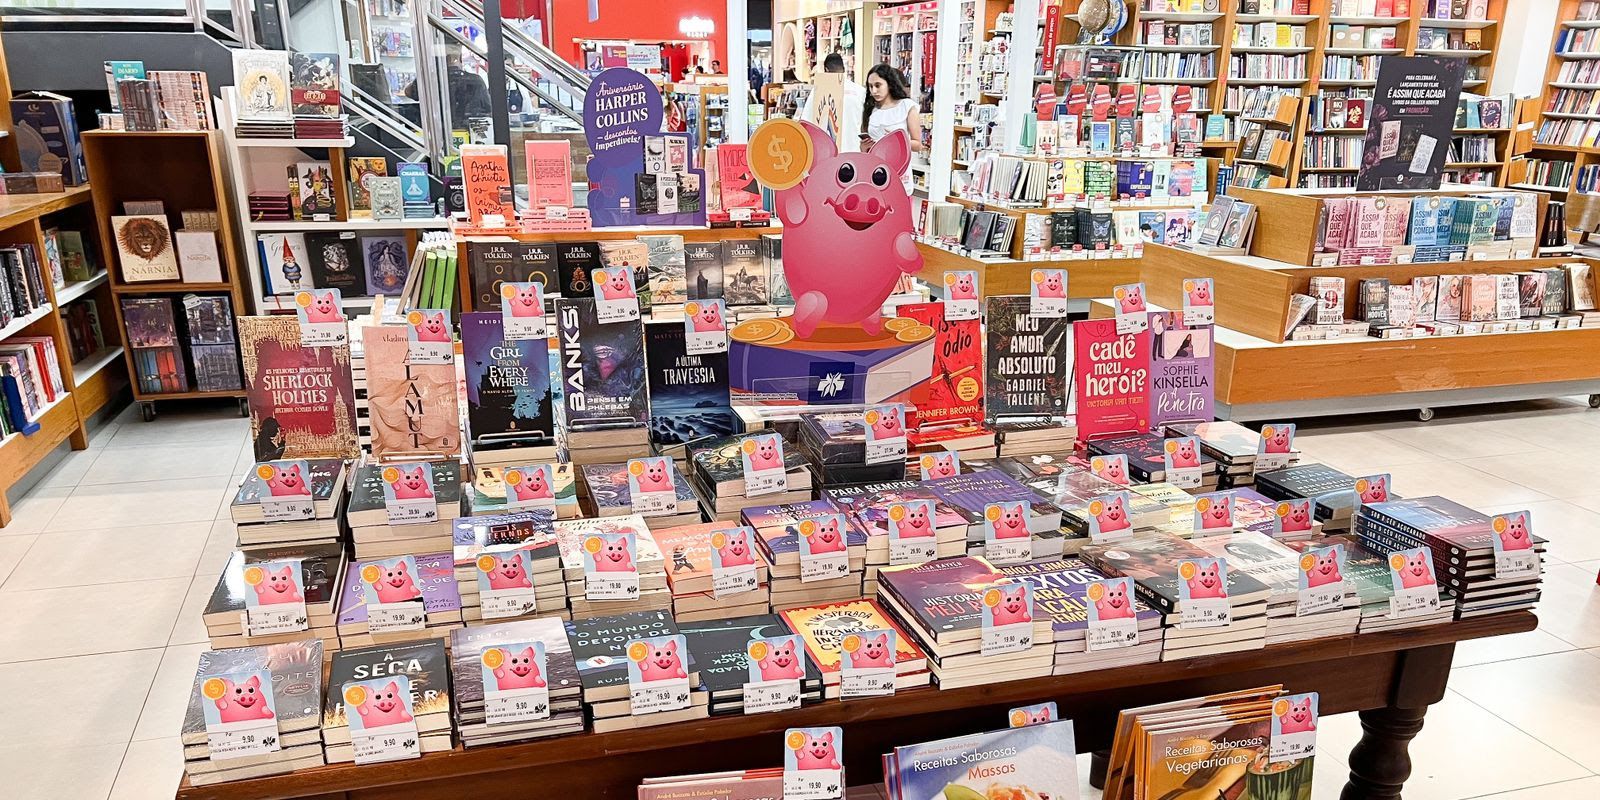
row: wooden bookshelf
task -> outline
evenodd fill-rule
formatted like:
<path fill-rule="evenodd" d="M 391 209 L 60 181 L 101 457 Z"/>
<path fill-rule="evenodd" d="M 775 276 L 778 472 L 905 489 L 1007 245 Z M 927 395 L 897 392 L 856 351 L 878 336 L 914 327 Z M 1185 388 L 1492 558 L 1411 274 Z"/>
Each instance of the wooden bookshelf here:
<path fill-rule="evenodd" d="M 924 267 L 916 276 L 932 287 L 937 297 L 941 293 L 943 272 L 957 270 L 974 270 L 979 273 L 980 296 L 1028 294 L 1031 271 L 1038 268 L 1063 269 L 1068 273 L 1068 298 L 1085 300 L 1110 296 L 1115 286 L 1139 281 L 1139 258 L 1113 258 L 1043 261 L 1026 261 L 1014 259 L 990 260 L 969 258 L 951 250 L 919 242 L 917 246 L 924 258 Z"/>
<path fill-rule="evenodd" d="M 241 245 L 236 234 L 234 210 L 228 194 L 227 169 L 219 131 L 178 131 L 136 132 L 95 130 L 82 134 L 93 199 L 98 244 L 108 266 L 108 282 L 112 295 L 116 338 L 121 345 L 131 388 L 146 420 L 155 418 L 155 402 L 199 398 L 238 397 L 241 413 L 245 413 L 245 390 L 145 393 L 132 378 L 135 373 L 134 354 L 128 346 L 120 298 L 153 295 L 176 299 L 190 293 L 222 294 L 228 296 L 234 317 L 250 313 L 241 275 Z M 221 283 L 125 282 L 122 277 L 111 217 L 122 215 L 124 201 L 161 200 L 173 231 L 182 227 L 174 222 L 184 210 L 214 211 L 218 221 L 217 244 L 223 279 Z M 174 317 L 182 313 L 181 304 L 174 303 Z M 188 365 L 189 378 L 193 379 L 192 365 Z"/>
<path fill-rule="evenodd" d="M 1516 144 L 1518 158 L 1510 167 L 1513 182 L 1521 182 L 1522 163 L 1528 156 L 1548 160 L 1567 160 L 1573 163 L 1572 178 L 1563 185 L 1546 187 L 1540 190 L 1551 192 L 1557 199 L 1566 201 L 1567 225 L 1569 232 L 1586 239 L 1600 227 L 1600 192 L 1585 192 L 1579 188 L 1579 177 L 1587 166 L 1600 168 L 1600 140 L 1575 145 L 1542 143 L 1538 141 L 1546 124 L 1555 124 L 1561 120 L 1571 120 L 1575 125 L 1583 121 L 1583 116 L 1551 111 L 1552 105 L 1561 91 L 1600 89 L 1600 77 L 1584 82 L 1576 82 L 1562 76 L 1563 67 L 1570 63 L 1587 63 L 1589 59 L 1571 58 L 1559 49 L 1561 35 L 1569 31 L 1600 28 L 1600 20 L 1578 20 L 1581 0 L 1560 0 L 1557 9 L 1557 24 L 1548 59 L 1544 92 L 1538 102 L 1539 114 L 1534 136 Z"/>

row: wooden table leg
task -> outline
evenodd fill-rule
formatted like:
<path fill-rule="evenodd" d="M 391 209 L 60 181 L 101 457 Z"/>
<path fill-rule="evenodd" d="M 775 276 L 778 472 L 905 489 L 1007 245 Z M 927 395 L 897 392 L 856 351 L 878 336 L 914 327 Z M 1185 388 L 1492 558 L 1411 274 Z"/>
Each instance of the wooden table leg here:
<path fill-rule="evenodd" d="M 1410 741 L 1421 731 L 1427 707 L 1443 698 L 1454 650 L 1453 643 L 1403 652 L 1398 665 L 1389 705 L 1359 712 L 1364 735 L 1349 754 L 1350 777 L 1341 794 L 1341 800 L 1400 800 L 1402 787 L 1413 770 L 1408 750 Z"/>

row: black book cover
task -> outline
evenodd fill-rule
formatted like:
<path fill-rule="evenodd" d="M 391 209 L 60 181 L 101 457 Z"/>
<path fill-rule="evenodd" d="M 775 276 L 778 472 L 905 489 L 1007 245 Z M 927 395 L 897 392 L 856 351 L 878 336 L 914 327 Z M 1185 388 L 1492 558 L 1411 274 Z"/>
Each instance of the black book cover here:
<path fill-rule="evenodd" d="M 1126 541 L 1102 545 L 1088 544 L 1083 547 L 1081 559 L 1108 575 L 1134 578 L 1138 596 L 1165 614 L 1173 614 L 1179 601 L 1179 564 L 1182 560 L 1215 557 L 1210 553 L 1186 540 L 1163 534 L 1153 534 Z M 1270 591 L 1269 587 L 1240 569 L 1230 568 L 1227 572 L 1228 594 L 1231 599 L 1259 593 L 1263 600 Z"/>
<path fill-rule="evenodd" d="M 1141 482 L 1150 482 L 1154 476 L 1163 476 L 1165 471 L 1164 437 L 1159 434 L 1131 434 L 1097 439 L 1088 442 L 1088 452 L 1093 455 L 1126 455 L 1130 473 Z M 1202 451 L 1198 454 L 1202 473 L 1209 474 L 1216 471 L 1216 461 Z"/>
<path fill-rule="evenodd" d="M 348 513 L 371 511 L 381 511 L 385 508 L 382 476 L 383 464 L 365 464 L 357 471 L 347 509 Z M 433 473 L 433 489 L 439 508 L 460 504 L 462 485 L 460 462 L 454 460 L 430 461 Z"/>
<path fill-rule="evenodd" d="M 1257 491 L 1274 500 L 1305 498 L 1316 498 L 1316 518 L 1323 520 L 1335 518 L 1337 511 L 1353 508 L 1355 478 L 1323 464 L 1307 463 L 1258 474 L 1256 478 Z"/>
<path fill-rule="evenodd" d="M 711 693 L 740 692 L 749 680 L 746 651 L 749 641 L 756 639 L 791 635 L 791 632 L 776 613 L 733 618 L 681 623 L 678 631 L 683 634 L 701 680 L 701 686 Z M 820 671 L 806 653 L 802 639 L 796 655 L 805 662 L 805 678 L 801 681 L 804 688 L 820 687 L 822 679 Z"/>
<path fill-rule="evenodd" d="M 201 652 L 181 729 L 183 744 L 202 744 L 207 740 L 200 685 L 206 678 L 247 670 L 265 669 L 271 674 L 275 716 L 281 733 L 315 728 L 321 716 L 323 643 L 315 639 L 302 641 Z"/>
<path fill-rule="evenodd" d="M 502 314 L 497 310 L 463 314 L 461 320 L 461 338 L 468 403 L 468 426 L 474 447 L 529 446 L 554 445 L 554 422 L 547 338 L 505 341 Z"/>
<path fill-rule="evenodd" d="M 538 641 L 544 643 L 546 659 L 544 678 L 552 697 L 573 694 L 581 688 L 578 672 L 568 640 L 564 623 L 559 619 L 551 617 L 455 629 L 450 635 L 451 679 L 458 709 L 479 706 L 484 702 L 481 655 L 488 648 L 506 644 Z"/>
<path fill-rule="evenodd" d="M 550 296 L 559 294 L 562 288 L 558 263 L 558 253 L 562 245 L 552 243 L 484 241 L 469 241 L 467 245 L 468 267 L 472 290 L 472 311 L 498 312 L 501 307 L 500 287 L 505 282 L 537 282 L 543 285 L 546 298 L 546 312 L 551 309 Z"/>
<path fill-rule="evenodd" d="M 317 288 L 337 288 L 345 298 L 368 296 L 364 273 L 364 263 L 355 233 L 323 232 L 306 233 L 306 246 L 310 260 L 313 286 Z"/>
<path fill-rule="evenodd" d="M 1066 249 L 1070 249 L 1078 243 L 1078 235 L 1077 216 L 1075 212 L 1051 212 L 1051 246 Z"/>
<path fill-rule="evenodd" d="M 988 419 L 1011 416 L 1055 416 L 1065 413 L 1069 389 L 1068 377 L 1071 360 L 1071 323 L 1069 319 L 1036 317 L 1029 314 L 1030 300 L 1027 296 L 990 296 L 986 306 L 987 336 L 985 352 L 986 383 L 985 406 Z"/>
<path fill-rule="evenodd" d="M 598 323 L 596 302 L 590 297 L 562 298 L 556 303 L 566 419 L 568 425 L 575 428 L 584 426 L 635 427 L 645 425 L 647 416 L 647 399 L 645 390 L 645 359 L 642 322 L 636 320 L 605 324 Z"/>
<path fill-rule="evenodd" d="M 592 272 L 602 266 L 599 243 L 595 242 L 575 242 L 559 244 L 558 261 L 560 294 L 568 298 L 592 297 L 593 291 Z"/>
<path fill-rule="evenodd" d="M 300 558 L 302 590 L 306 603 L 311 606 L 332 602 L 342 587 L 335 585 L 342 573 L 343 554 L 340 544 L 319 544 L 307 546 L 286 546 L 253 552 L 248 558 L 248 564 L 279 559 Z M 252 591 L 243 579 L 248 557 L 241 551 L 235 551 L 224 568 L 203 612 L 205 616 L 246 611 L 246 593 Z"/>
<path fill-rule="evenodd" d="M 628 677 L 626 647 L 630 640 L 678 634 L 679 630 L 670 613 L 662 611 L 644 611 L 626 614 L 568 621 L 565 626 L 573 658 L 585 691 L 591 691 L 605 687 L 626 685 Z M 686 671 L 691 672 L 695 669 L 693 656 L 691 652 L 685 655 Z"/>
<path fill-rule="evenodd" d="M 724 289 L 724 268 L 721 243 L 717 242 L 694 242 L 685 244 L 685 263 L 687 296 L 690 300 L 723 298 Z"/>
<path fill-rule="evenodd" d="M 309 471 L 306 480 L 314 500 L 319 501 L 328 500 L 335 497 L 336 479 L 343 471 L 343 461 L 339 459 L 308 459 L 307 464 Z M 260 503 L 267 485 L 252 471 L 245 479 L 232 502 L 232 506 L 252 505 Z"/>
<path fill-rule="evenodd" d="M 450 711 L 449 664 L 444 643 L 437 640 L 430 641 L 347 649 L 334 654 L 325 693 L 322 725 L 324 729 L 347 727 L 342 687 L 349 682 L 405 675 L 410 681 L 415 717 Z"/>
<path fill-rule="evenodd" d="M 687 355 L 685 324 L 680 321 L 659 321 L 645 324 L 648 393 L 650 410 L 649 433 L 651 442 L 659 446 L 671 446 L 709 437 L 727 436 L 735 432 L 737 424 L 731 405 L 729 387 L 729 362 L 727 353 Z"/>

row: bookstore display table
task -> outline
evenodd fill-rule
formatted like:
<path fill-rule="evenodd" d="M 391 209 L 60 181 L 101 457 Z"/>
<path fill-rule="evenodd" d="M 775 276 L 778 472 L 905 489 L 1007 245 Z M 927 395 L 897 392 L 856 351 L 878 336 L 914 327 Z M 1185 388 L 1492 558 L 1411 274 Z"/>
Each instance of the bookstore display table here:
<path fill-rule="evenodd" d="M 1427 707 L 1443 698 L 1457 641 L 1530 631 L 1537 626 L 1536 616 L 1525 610 L 1407 631 L 1349 636 L 1212 657 L 1151 664 L 1120 671 L 1035 679 L 946 691 L 911 691 L 892 697 L 824 703 L 789 712 L 720 718 L 635 731 L 577 735 L 530 743 L 455 750 L 418 759 L 373 766 L 325 766 L 281 776 L 199 787 L 179 786 L 178 800 L 264 800 L 268 798 L 357 799 L 402 796 L 412 799 L 521 796 L 633 798 L 642 778 L 773 766 L 781 762 L 781 734 L 791 726 L 843 725 L 848 782 L 859 785 L 882 780 L 880 755 L 901 744 L 1004 728 L 1010 707 L 1056 700 L 1064 717 L 1075 721 L 1079 752 L 1109 749 L 1118 711 L 1129 707 L 1281 682 L 1292 692 L 1318 691 L 1323 714 L 1360 711 L 1364 735 L 1348 756 L 1352 773 L 1342 795 L 1346 800 L 1398 798 L 1411 769 L 1407 743 L 1421 730 Z"/>

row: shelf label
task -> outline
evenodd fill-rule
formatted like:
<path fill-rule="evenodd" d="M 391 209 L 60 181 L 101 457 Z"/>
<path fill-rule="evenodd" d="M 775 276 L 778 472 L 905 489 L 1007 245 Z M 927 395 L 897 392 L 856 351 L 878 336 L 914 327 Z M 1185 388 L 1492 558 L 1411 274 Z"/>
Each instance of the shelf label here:
<path fill-rule="evenodd" d="M 839 513 L 831 513 L 799 521 L 798 536 L 802 583 L 830 580 L 847 577 L 850 572 L 848 547 L 846 537 L 849 527 L 844 515 Z"/>
<path fill-rule="evenodd" d="M 985 559 L 994 564 L 1011 564 L 1029 561 L 1032 556 L 1032 541 L 1028 523 L 1029 505 L 1021 501 L 1007 502 L 986 504 L 984 515 Z"/>
<path fill-rule="evenodd" d="M 390 525 L 424 524 L 438 521 L 437 501 L 433 489 L 433 464 L 425 462 L 402 464 L 385 467 L 381 473 L 387 521 Z"/>
<path fill-rule="evenodd" d="M 547 679 L 547 659 L 544 642 L 532 641 L 507 644 L 484 649 L 480 657 L 486 721 L 490 726 L 548 719 L 551 715 Z"/>
<path fill-rule="evenodd" d="M 1293 444 L 1297 426 L 1293 423 L 1266 424 L 1261 429 L 1255 463 L 1253 469 L 1255 474 L 1281 469 L 1290 465 L 1293 455 Z"/>
<path fill-rule="evenodd" d="M 701 299 L 687 302 L 684 307 L 686 351 L 687 355 L 709 355 L 729 352 L 729 341 L 726 325 L 728 317 L 725 301 L 721 299 Z"/>
<path fill-rule="evenodd" d="M 787 491 L 787 472 L 785 468 L 784 445 L 781 436 L 775 433 L 766 433 L 746 437 L 741 444 L 741 458 L 745 483 L 745 496 L 750 497 Z"/>
<path fill-rule="evenodd" d="M 270 522 L 307 520 L 315 517 L 314 498 L 309 484 L 310 468 L 307 460 L 282 460 L 257 463 L 252 473 L 263 521 Z"/>
<path fill-rule="evenodd" d="M 798 708 L 801 700 L 801 682 L 805 674 L 805 661 L 804 648 L 797 636 L 789 635 L 751 640 L 746 647 L 747 680 L 743 688 L 743 713 L 747 715 Z"/>
<path fill-rule="evenodd" d="M 1086 634 L 1086 651 L 1090 653 L 1133 646 L 1139 644 L 1139 633 L 1137 616 L 1134 607 L 1135 598 L 1132 578 L 1123 577 L 1100 580 L 1090 583 L 1086 590 L 1088 622 Z"/>
<path fill-rule="evenodd" d="M 406 315 L 407 329 L 407 365 L 453 364 L 454 351 L 451 320 L 448 309 L 413 309 Z"/>
<path fill-rule="evenodd" d="M 1089 535 L 1093 543 L 1103 543 L 1131 538 L 1133 530 L 1128 512 L 1131 502 L 1131 493 L 1124 490 L 1092 498 L 1087 506 Z"/>
<path fill-rule="evenodd" d="M 1130 481 L 1126 454 L 1094 456 L 1090 461 L 1091 473 L 1098 477 L 1121 486 L 1129 486 Z M 1069 476 L 1063 472 L 1060 481 L 1060 491 L 1066 491 Z"/>
<path fill-rule="evenodd" d="M 923 455 L 919 460 L 920 480 L 925 481 L 937 478 L 953 477 L 961 473 L 959 453 L 953 451 L 942 452 Z"/>
<path fill-rule="evenodd" d="M 887 629 L 871 629 L 847 634 L 841 641 L 842 658 L 840 691 L 842 699 L 891 695 L 895 693 L 897 640 L 895 632 Z"/>
<path fill-rule="evenodd" d="M 746 525 L 724 530 L 715 531 L 710 534 L 710 549 L 712 560 L 712 596 L 717 599 L 752 591 L 758 588 L 758 572 L 751 545 L 755 538 L 754 529 Z"/>
<path fill-rule="evenodd" d="M 1390 601 L 1392 617 L 1397 619 L 1437 612 L 1440 607 L 1439 591 L 1433 574 L 1433 558 L 1429 547 L 1419 547 L 1390 553 L 1388 562 L 1390 568 L 1393 592 Z"/>
<path fill-rule="evenodd" d="M 588 536 L 582 546 L 586 600 L 636 600 L 640 595 L 640 577 L 637 567 L 637 546 L 636 533 L 626 533 Z"/>
<path fill-rule="evenodd" d="M 1145 299 L 1144 283 L 1141 282 L 1116 286 L 1113 293 L 1116 301 L 1116 331 L 1119 335 L 1142 333 L 1149 329 L 1149 314 Z"/>
<path fill-rule="evenodd" d="M 626 647 L 631 714 L 639 715 L 680 710 L 690 707 L 690 688 L 685 663 L 687 650 L 684 635 L 671 635 L 631 640 Z"/>
<path fill-rule="evenodd" d="M 1234 528 L 1233 519 L 1233 494 L 1229 492 L 1216 492 L 1199 495 L 1194 502 L 1193 531 L 1197 534 L 1230 531 Z"/>
<path fill-rule="evenodd" d="M 1316 732 L 1319 709 L 1319 694 L 1315 692 L 1283 696 L 1275 701 L 1270 725 L 1268 762 L 1272 764 L 1309 758 L 1316 755 Z"/>
<path fill-rule="evenodd" d="M 1068 316 L 1068 272 L 1063 269 L 1033 269 L 1030 276 L 1030 316 L 1045 318 L 1064 318 Z"/>
<path fill-rule="evenodd" d="M 677 495 L 675 483 L 675 472 L 672 459 L 664 457 L 634 458 L 627 462 L 627 476 L 632 511 L 645 517 L 677 514 Z"/>
<path fill-rule="evenodd" d="M 981 317 L 978 276 L 975 270 L 957 270 L 944 272 L 944 279 L 946 299 L 944 303 L 945 319 L 951 321 L 977 319 Z"/>
<path fill-rule="evenodd" d="M 933 523 L 936 506 L 932 500 L 908 500 L 890 505 L 887 511 L 887 521 L 891 565 L 918 564 L 934 559 L 937 555 L 938 542 Z"/>
<path fill-rule="evenodd" d="M 593 295 L 596 302 L 597 321 L 601 324 L 632 321 L 640 318 L 639 302 L 635 289 L 634 267 L 626 265 L 593 270 Z"/>
<path fill-rule="evenodd" d="M 245 568 L 243 576 L 248 589 L 245 593 L 245 633 L 250 636 L 260 636 L 308 630 L 308 614 L 304 595 L 302 559 L 292 558 L 253 563 Z"/>
<path fill-rule="evenodd" d="M 530 553 L 516 545 L 503 545 L 488 548 L 476 558 L 477 574 L 476 578 L 482 619 L 489 620 L 524 616 L 537 613 L 537 597 L 531 571 Z"/>
<path fill-rule="evenodd" d="M 1202 465 L 1199 446 L 1194 436 L 1187 436 L 1166 439 L 1163 444 L 1163 457 L 1166 482 L 1183 489 L 1199 488 L 1202 484 Z"/>
<path fill-rule="evenodd" d="M 1342 545 L 1336 544 L 1332 546 L 1312 549 L 1301 555 L 1298 564 L 1298 591 L 1296 617 L 1339 610 L 1344 607 L 1345 585 L 1343 574 L 1345 554 Z"/>
<path fill-rule="evenodd" d="M 838 800 L 844 796 L 843 769 L 840 754 L 842 747 L 842 728 L 835 727 L 817 728 L 791 728 L 786 731 L 784 741 L 783 800 Z"/>
<path fill-rule="evenodd" d="M 422 630 L 425 626 L 426 614 L 422 591 L 417 583 L 418 569 L 415 556 L 405 555 L 366 563 L 361 567 L 360 576 L 369 633 Z"/>
<path fill-rule="evenodd" d="M 868 407 L 863 413 L 863 422 L 865 438 L 865 464 L 875 464 L 906 460 L 907 442 L 903 419 L 903 411 L 900 404 L 887 404 Z"/>
<path fill-rule="evenodd" d="M 1185 326 L 1210 325 L 1215 324 L 1215 290 L 1213 278 L 1188 278 L 1183 281 L 1183 298 L 1182 309 Z"/>
<path fill-rule="evenodd" d="M 208 755 L 212 760 L 221 761 L 278 752 L 281 748 L 271 674 L 266 669 L 239 671 L 208 677 L 201 683 L 202 707 L 206 730 Z"/>
<path fill-rule="evenodd" d="M 1060 719 L 1057 704 L 1053 701 L 1011 709 L 1007 714 L 1009 728 L 1019 728 L 1048 723 Z"/>
<path fill-rule="evenodd" d="M 508 468 L 504 473 L 503 480 L 506 487 L 506 504 L 508 508 L 528 508 L 553 510 L 557 507 L 553 489 L 554 469 L 553 464 L 536 464 Z"/>
<path fill-rule="evenodd" d="M 342 691 L 356 764 L 378 763 L 421 757 L 420 736 L 415 720 L 410 678 L 402 674 L 390 677 L 344 683 Z"/>

